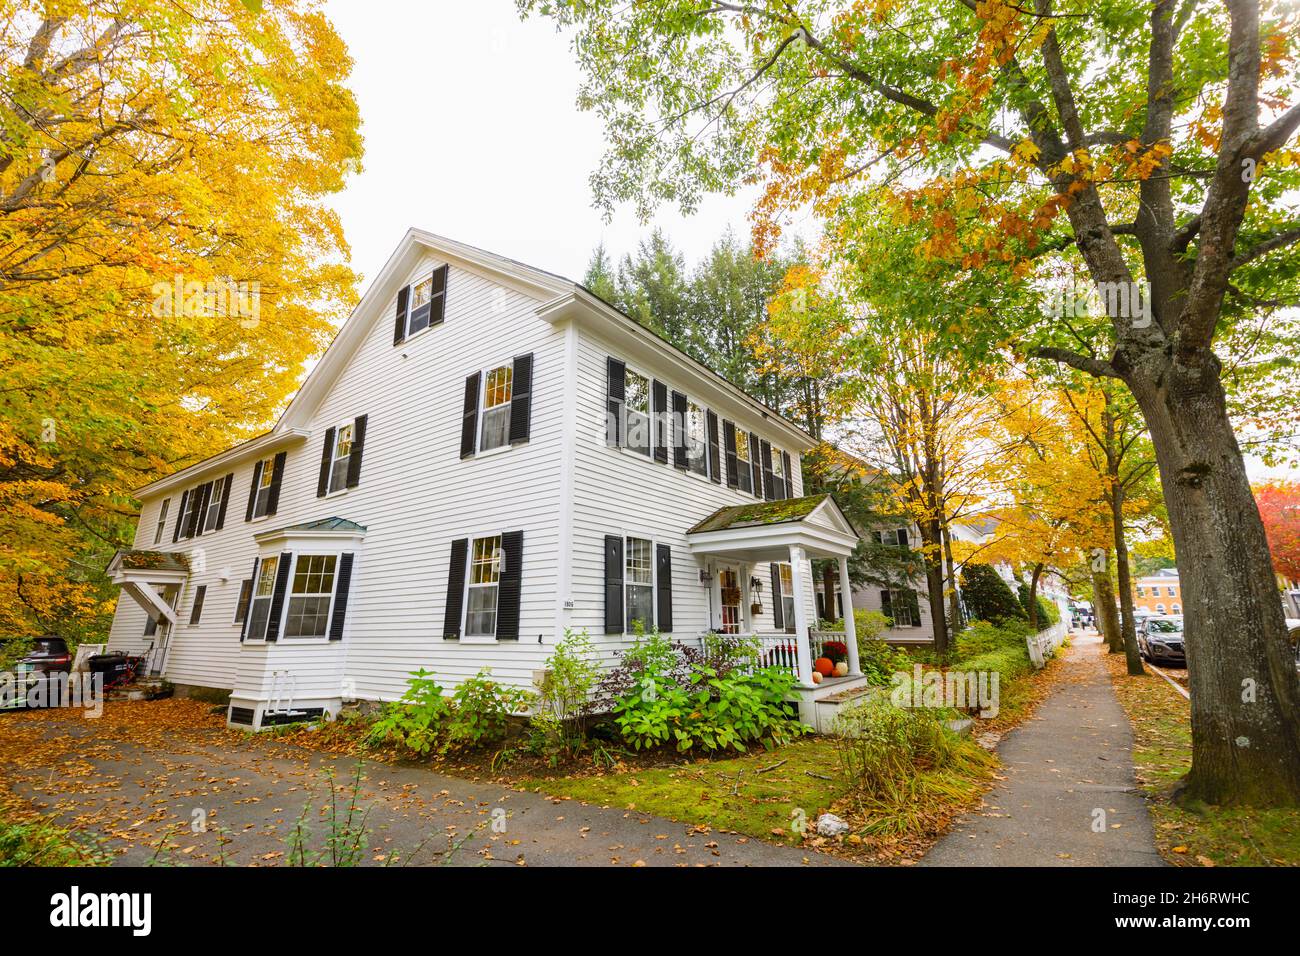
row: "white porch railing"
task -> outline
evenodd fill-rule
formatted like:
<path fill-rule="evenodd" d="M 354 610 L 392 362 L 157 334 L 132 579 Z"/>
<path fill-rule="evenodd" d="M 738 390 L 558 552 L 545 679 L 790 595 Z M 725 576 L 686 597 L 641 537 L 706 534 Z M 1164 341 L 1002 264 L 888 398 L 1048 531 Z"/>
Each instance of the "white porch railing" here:
<path fill-rule="evenodd" d="M 710 642 L 732 648 L 738 653 L 746 649 L 752 651 L 754 664 L 761 667 L 777 667 L 789 671 L 802 683 L 811 683 L 811 675 L 800 675 L 800 645 L 806 642 L 809 662 L 823 656 L 825 642 L 836 641 L 847 645 L 848 638 L 843 631 L 810 631 L 802 642 L 799 634 L 787 632 L 773 632 L 730 635 L 703 633 L 698 636 L 698 646 L 702 652 L 707 651 Z"/>

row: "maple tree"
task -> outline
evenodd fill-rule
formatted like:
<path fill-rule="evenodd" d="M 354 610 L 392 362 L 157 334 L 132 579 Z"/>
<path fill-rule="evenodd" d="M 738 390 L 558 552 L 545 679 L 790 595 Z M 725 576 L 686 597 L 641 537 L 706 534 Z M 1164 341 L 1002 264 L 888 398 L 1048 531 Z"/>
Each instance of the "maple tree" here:
<path fill-rule="evenodd" d="M 1255 488 L 1255 497 L 1268 539 L 1274 567 L 1278 575 L 1290 581 L 1300 581 L 1300 482 L 1273 481 L 1264 483 Z"/>
<path fill-rule="evenodd" d="M 102 572 L 114 550 L 129 542 L 137 509 L 129 490 L 244 439 L 268 425 L 300 378 L 303 362 L 324 347 L 336 319 L 355 302 L 355 283 L 338 217 L 322 203 L 360 163 L 357 105 L 345 85 L 352 63 L 340 38 L 312 0 L 247 1 L 77 0 L 57 4 L 4 0 L 0 4 L 0 432 L 0 633 L 29 634 L 47 631 L 104 639 L 113 603 Z"/>
<path fill-rule="evenodd" d="M 856 233 L 885 221 L 924 227 L 925 239 L 907 247 L 917 258 L 980 289 L 983 311 L 972 315 L 952 341 L 975 352 L 1016 341 L 1027 353 L 1124 383 L 1139 405 L 1158 459 L 1172 533 L 1179 552 L 1197 557 L 1182 570 L 1193 715 L 1193 761 L 1182 795 L 1212 803 L 1293 804 L 1300 801 L 1300 690 L 1273 585 L 1267 545 L 1230 417 L 1216 340 L 1226 342 L 1258 312 L 1300 299 L 1295 198 L 1300 154 L 1292 142 L 1300 123 L 1293 72 L 1295 11 L 1282 4 L 1229 0 L 1222 6 L 1195 0 L 1106 0 L 1084 6 L 1041 0 L 1026 6 L 1002 0 L 807 0 L 557 4 L 519 0 L 521 12 L 542 11 L 580 32 L 574 48 L 585 75 L 578 102 L 601 115 L 610 148 L 593 182 L 600 203 L 635 202 L 644 214 L 666 200 L 692 209 L 704 192 L 763 183 L 755 219 L 759 244 L 774 241 L 787 214 L 808 208 L 828 219 L 850 256 Z M 999 306 L 999 290 L 1038 278 L 1037 264 L 1068 248 L 1078 251 L 1089 280 L 1112 291 L 1104 349 L 1071 341 L 1068 323 Z M 1138 309 L 1117 299 L 1142 284 Z M 1250 703 L 1240 699 L 1244 679 L 1261 689 Z"/>

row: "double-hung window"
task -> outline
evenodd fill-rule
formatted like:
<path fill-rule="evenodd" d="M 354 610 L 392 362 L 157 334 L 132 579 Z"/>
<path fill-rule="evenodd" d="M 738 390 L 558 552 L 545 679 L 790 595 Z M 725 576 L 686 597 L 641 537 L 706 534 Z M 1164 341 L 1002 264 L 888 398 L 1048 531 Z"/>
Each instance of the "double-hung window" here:
<path fill-rule="evenodd" d="M 471 553 L 465 631 L 466 637 L 495 637 L 496 631 L 499 584 L 502 568 L 501 535 L 473 538 Z"/>
<path fill-rule="evenodd" d="M 625 374 L 625 447 L 644 455 L 650 455 L 652 443 L 650 423 L 650 382 L 645 376 L 628 369 Z"/>
<path fill-rule="evenodd" d="M 222 500 L 225 490 L 225 481 L 214 481 L 211 485 L 211 491 L 206 512 L 201 518 L 202 524 L 201 531 L 205 532 L 214 530 L 217 526 L 221 510 Z"/>
<path fill-rule="evenodd" d="M 911 589 L 890 589 L 881 592 L 882 613 L 891 620 L 894 627 L 915 627 L 921 625 L 918 593 Z"/>
<path fill-rule="evenodd" d="M 783 621 L 787 630 L 793 630 L 795 623 L 795 603 L 792 568 L 789 563 L 782 563 L 778 565 L 780 586 L 781 592 L 778 598 L 781 603 Z"/>
<path fill-rule="evenodd" d="M 252 515 L 255 518 L 265 516 L 268 512 L 274 478 L 274 455 L 262 460 L 256 471 L 258 478 L 258 485 L 256 490 Z"/>
<path fill-rule="evenodd" d="M 170 502 L 170 498 L 163 500 L 161 505 L 153 543 L 156 546 L 162 541 L 165 530 L 166 521 L 168 514 Z"/>
<path fill-rule="evenodd" d="M 480 453 L 507 445 L 509 441 L 513 379 L 513 365 L 507 364 L 488 371 L 484 377 L 483 409 L 479 447 Z"/>
<path fill-rule="evenodd" d="M 346 488 L 348 469 L 354 435 L 354 422 L 349 422 L 338 427 L 335 433 L 330 469 L 328 491 L 332 493 Z"/>
<path fill-rule="evenodd" d="M 772 446 L 771 451 L 774 486 L 777 498 L 787 498 L 792 496 L 792 489 L 787 483 L 788 479 L 785 473 L 783 451 L 776 446 Z"/>
<path fill-rule="evenodd" d="M 202 585 L 197 587 L 192 607 L 189 623 L 192 626 L 200 623 L 205 600 L 206 590 L 206 585 Z"/>
<path fill-rule="evenodd" d="M 684 424 L 684 430 L 687 470 L 702 476 L 708 477 L 707 434 L 706 416 L 704 409 L 694 402 L 690 402 L 687 406 L 686 420 Z"/>
<path fill-rule="evenodd" d="M 654 580 L 653 545 L 650 540 L 631 537 L 625 539 L 625 589 L 626 629 L 629 633 L 635 630 L 635 622 L 639 621 L 647 631 L 654 625 Z"/>
<path fill-rule="evenodd" d="M 258 566 L 258 571 L 249 612 L 247 637 L 252 640 L 261 640 L 265 637 L 279 560 L 279 556 L 269 556 L 262 559 Z"/>
<path fill-rule="evenodd" d="M 284 638 L 323 638 L 327 635 L 331 602 L 333 595 L 337 555 L 324 555 L 301 554 L 296 557 L 292 587 L 283 632 Z"/>
<path fill-rule="evenodd" d="M 735 436 L 738 487 L 741 491 L 752 494 L 754 493 L 753 482 L 753 454 L 750 447 L 749 434 L 741 429 L 736 429 Z"/>

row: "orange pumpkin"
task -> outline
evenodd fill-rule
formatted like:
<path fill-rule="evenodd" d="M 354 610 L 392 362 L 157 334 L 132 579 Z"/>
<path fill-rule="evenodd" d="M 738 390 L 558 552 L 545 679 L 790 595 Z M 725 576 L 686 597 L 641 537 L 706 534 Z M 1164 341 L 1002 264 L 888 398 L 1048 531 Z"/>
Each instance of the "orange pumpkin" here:
<path fill-rule="evenodd" d="M 814 662 L 813 669 L 824 677 L 831 676 L 834 670 L 834 664 L 828 657 L 820 657 Z"/>

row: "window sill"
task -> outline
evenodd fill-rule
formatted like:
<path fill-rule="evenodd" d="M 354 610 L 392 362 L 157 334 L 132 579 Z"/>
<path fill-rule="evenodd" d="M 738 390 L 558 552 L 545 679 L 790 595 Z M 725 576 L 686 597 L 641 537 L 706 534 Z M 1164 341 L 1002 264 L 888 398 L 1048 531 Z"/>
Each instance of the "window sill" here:
<path fill-rule="evenodd" d="M 505 643 L 518 643 L 513 641 L 500 641 L 494 636 L 473 636 L 463 635 L 454 643 L 467 644 L 474 644 L 479 645 Z"/>

